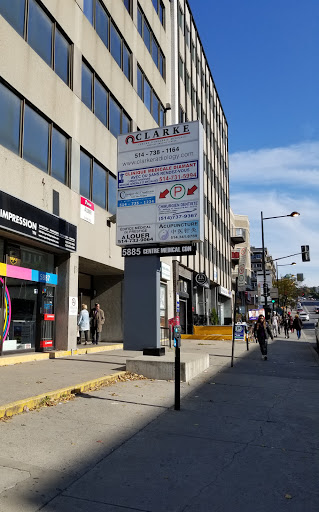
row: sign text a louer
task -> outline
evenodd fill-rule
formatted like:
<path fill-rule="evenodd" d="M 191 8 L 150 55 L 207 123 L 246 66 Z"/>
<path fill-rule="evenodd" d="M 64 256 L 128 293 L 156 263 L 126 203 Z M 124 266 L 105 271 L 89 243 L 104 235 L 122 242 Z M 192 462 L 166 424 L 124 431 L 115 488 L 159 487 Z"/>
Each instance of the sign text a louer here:
<path fill-rule="evenodd" d="M 199 121 L 164 127 L 118 136 L 118 181 L 117 204 L 117 245 L 123 246 L 155 244 L 175 244 L 202 241 L 204 236 L 203 221 L 203 129 Z"/>

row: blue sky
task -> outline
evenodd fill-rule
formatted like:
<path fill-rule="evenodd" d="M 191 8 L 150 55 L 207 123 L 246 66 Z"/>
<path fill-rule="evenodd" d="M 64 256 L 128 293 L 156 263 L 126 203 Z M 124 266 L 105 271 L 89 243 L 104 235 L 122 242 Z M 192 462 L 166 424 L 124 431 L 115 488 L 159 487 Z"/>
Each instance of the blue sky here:
<path fill-rule="evenodd" d="M 189 0 L 190 5 L 227 119 L 229 127 L 230 178 L 231 206 L 234 212 L 248 215 L 251 227 L 251 245 L 261 245 L 260 210 L 266 217 L 287 214 L 296 209 L 302 215 L 296 219 L 288 218 L 265 221 L 265 243 L 274 258 L 299 252 L 301 245 L 309 244 L 311 263 L 301 263 L 301 255 L 278 263 L 296 261 L 297 266 L 280 268 L 280 275 L 293 269 L 294 273 L 304 273 L 305 284 L 319 286 L 319 240 L 318 233 L 319 191 L 319 0 Z"/>

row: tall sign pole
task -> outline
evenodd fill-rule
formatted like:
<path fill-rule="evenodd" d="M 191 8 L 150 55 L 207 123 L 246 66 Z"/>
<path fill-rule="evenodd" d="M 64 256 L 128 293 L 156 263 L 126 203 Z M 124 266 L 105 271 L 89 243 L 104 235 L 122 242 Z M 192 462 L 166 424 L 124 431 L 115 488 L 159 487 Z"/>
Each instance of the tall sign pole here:
<path fill-rule="evenodd" d="M 261 212 L 261 221 L 262 241 L 262 257 L 263 277 L 263 289 L 264 303 L 265 315 L 267 318 L 267 302 L 268 288 L 266 278 L 266 266 L 265 257 L 264 238 L 263 217 L 263 212 Z"/>

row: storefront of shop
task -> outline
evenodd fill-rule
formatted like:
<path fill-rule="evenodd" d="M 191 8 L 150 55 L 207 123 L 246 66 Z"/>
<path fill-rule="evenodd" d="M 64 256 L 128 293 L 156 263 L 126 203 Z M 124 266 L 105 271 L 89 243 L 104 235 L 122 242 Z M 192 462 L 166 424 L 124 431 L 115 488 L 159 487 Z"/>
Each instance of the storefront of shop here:
<path fill-rule="evenodd" d="M 58 275 L 56 267 L 56 255 L 66 252 L 76 251 L 76 227 L 59 218 L 5 193 L 0 191 L 0 331 L 3 335 L 0 341 L 0 354 L 4 354 L 18 351 L 41 351 L 55 348 L 55 298 L 58 285 Z"/>

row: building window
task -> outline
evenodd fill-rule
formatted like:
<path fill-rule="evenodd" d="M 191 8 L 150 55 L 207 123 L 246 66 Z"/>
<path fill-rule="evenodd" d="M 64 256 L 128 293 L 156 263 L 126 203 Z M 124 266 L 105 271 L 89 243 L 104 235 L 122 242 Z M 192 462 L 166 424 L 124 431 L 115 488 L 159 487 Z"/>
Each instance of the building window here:
<path fill-rule="evenodd" d="M 93 173 L 92 196 L 92 201 L 96 204 L 105 209 L 106 209 L 106 180 L 107 174 L 106 170 L 95 161 L 93 163 Z"/>
<path fill-rule="evenodd" d="M 124 5 L 127 10 L 132 18 L 132 0 L 122 0 L 124 1 Z"/>
<path fill-rule="evenodd" d="M 115 214 L 116 210 L 117 183 L 116 178 L 90 155 L 86 153 L 83 149 L 81 149 L 80 156 L 80 194 L 89 199 L 102 208 L 107 209 L 110 213 Z"/>
<path fill-rule="evenodd" d="M 178 13 L 178 24 L 183 33 L 184 33 L 184 14 L 182 9 L 180 5 L 179 4 Z"/>
<path fill-rule="evenodd" d="M 19 155 L 20 129 L 21 103 L 20 97 L 18 97 L 0 82 L 0 144 L 6 147 L 15 153 Z"/>
<path fill-rule="evenodd" d="M 68 176 L 69 162 L 68 150 L 69 144 L 69 137 L 61 132 L 51 121 L 46 118 L 5 85 L 0 82 L 0 143 L 23 158 L 30 163 L 67 185 L 69 180 Z M 23 142 L 20 140 L 23 132 Z"/>
<path fill-rule="evenodd" d="M 57 74 L 67 85 L 71 87 L 71 61 L 70 57 L 71 47 L 71 43 L 66 37 L 53 18 L 47 14 L 36 0 L 0 0 L 0 13 L 11 25 L 29 44 L 33 49 Z M 27 21 L 24 20 L 27 15 Z"/>
<path fill-rule="evenodd" d="M 186 25 L 185 35 L 185 39 L 187 47 L 190 48 L 190 30 L 188 26 Z"/>
<path fill-rule="evenodd" d="M 152 4 L 160 19 L 161 24 L 164 26 L 164 16 L 165 8 L 162 1 L 160 0 L 152 0 Z"/>
<path fill-rule="evenodd" d="M 124 73 L 131 83 L 131 59 L 132 54 L 127 45 L 123 37 L 114 24 L 112 19 L 106 10 L 103 3 L 99 0 L 84 0 L 83 10 L 84 14 L 93 26 L 106 47 L 110 52 L 112 56 Z M 124 1 L 125 7 L 131 6 L 131 1 L 127 2 Z"/>
<path fill-rule="evenodd" d="M 184 81 L 184 62 L 180 55 L 179 57 L 179 75 L 182 81 Z"/>
<path fill-rule="evenodd" d="M 139 66 L 137 68 L 137 90 L 138 94 L 153 117 L 159 126 L 164 126 L 165 116 L 164 106 L 161 103 L 158 97 L 144 74 Z"/>
<path fill-rule="evenodd" d="M 23 158 L 40 169 L 46 172 L 48 171 L 48 161 L 49 139 L 49 123 L 40 115 L 27 105 L 25 106 L 24 126 L 23 149 Z"/>
<path fill-rule="evenodd" d="M 156 66 L 159 70 L 162 77 L 165 78 L 165 58 L 157 41 L 144 14 L 138 3 L 137 18 L 137 25 L 138 31 L 144 42 L 148 50 L 151 54 L 154 62 Z"/>
<path fill-rule="evenodd" d="M 125 113 L 123 109 L 111 94 L 108 89 L 92 70 L 82 61 L 82 101 L 111 132 L 116 137 L 122 133 L 128 133 L 131 128 L 131 118 Z"/>

